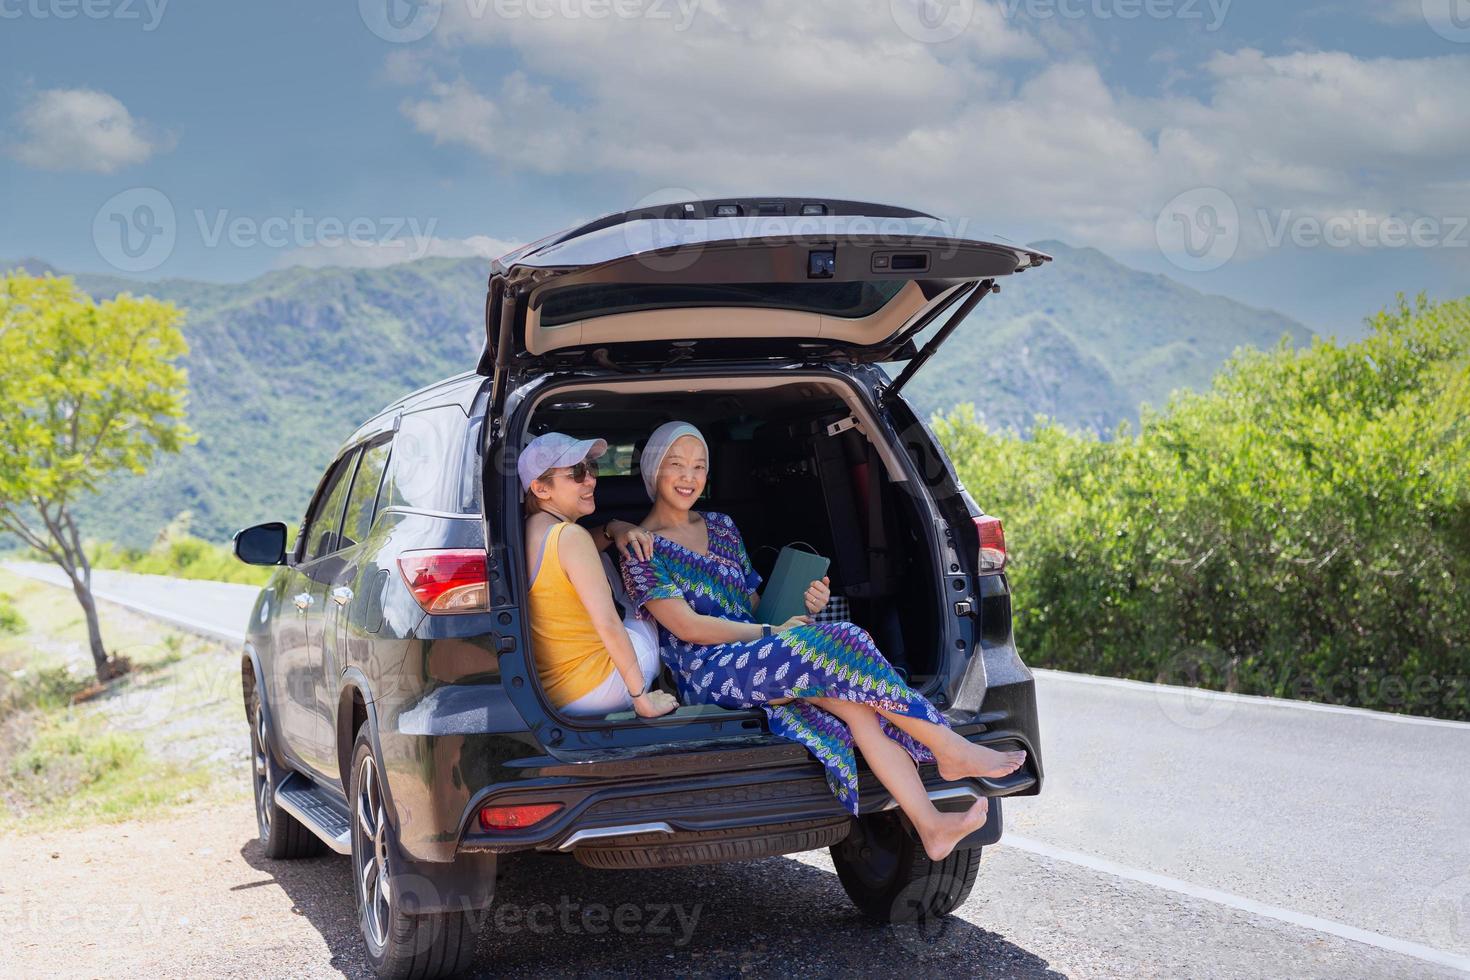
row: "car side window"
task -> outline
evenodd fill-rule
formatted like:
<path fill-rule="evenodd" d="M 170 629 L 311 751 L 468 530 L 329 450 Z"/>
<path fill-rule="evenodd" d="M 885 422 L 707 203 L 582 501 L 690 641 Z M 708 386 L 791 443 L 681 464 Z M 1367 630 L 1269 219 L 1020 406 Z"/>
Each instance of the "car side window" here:
<path fill-rule="evenodd" d="M 343 508 L 358 454 L 355 449 L 343 457 L 333 469 L 304 530 L 306 546 L 302 554 L 302 560 L 309 562 L 337 550 Z"/>
<path fill-rule="evenodd" d="M 389 456 L 390 441 L 384 440 L 364 448 L 347 501 L 340 544 L 340 548 L 348 548 L 366 539 L 370 532 L 374 520 L 375 506 L 383 476 Z"/>
<path fill-rule="evenodd" d="M 392 458 L 382 487 L 385 506 L 401 506 L 413 509 L 462 513 L 461 472 L 465 464 L 464 449 L 468 419 L 463 410 L 454 404 L 416 411 L 402 416 L 393 443 Z"/>

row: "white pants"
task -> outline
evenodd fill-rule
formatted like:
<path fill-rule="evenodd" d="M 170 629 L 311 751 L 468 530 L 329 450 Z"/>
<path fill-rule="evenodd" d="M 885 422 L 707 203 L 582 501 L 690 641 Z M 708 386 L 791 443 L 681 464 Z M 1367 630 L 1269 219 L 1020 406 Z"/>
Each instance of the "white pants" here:
<path fill-rule="evenodd" d="M 561 713 L 571 716 L 599 716 L 630 709 L 633 704 L 628 687 L 614 664 L 609 676 L 593 690 L 559 709 Z M 639 620 L 630 615 L 622 623 L 632 645 L 647 689 L 659 676 L 662 666 L 658 648 L 656 625 L 646 620 Z"/>

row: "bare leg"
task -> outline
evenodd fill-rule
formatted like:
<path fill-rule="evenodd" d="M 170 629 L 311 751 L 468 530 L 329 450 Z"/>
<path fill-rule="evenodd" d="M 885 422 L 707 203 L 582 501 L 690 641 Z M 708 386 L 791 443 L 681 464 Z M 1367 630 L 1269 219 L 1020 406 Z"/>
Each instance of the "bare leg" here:
<path fill-rule="evenodd" d="M 929 799 L 912 760 L 907 751 L 887 736 L 879 725 L 877 714 L 866 705 L 833 698 L 817 697 L 806 700 L 840 718 L 850 729 L 855 743 L 873 772 L 913 823 L 929 858 L 937 862 L 948 856 L 961 839 L 984 825 L 988 812 L 988 801 L 982 797 L 967 811 L 960 813 L 939 812 Z"/>
<path fill-rule="evenodd" d="M 998 777 L 1010 774 L 1023 764 L 1025 757 L 1024 750 L 998 751 L 972 743 L 951 729 L 925 720 L 878 709 L 874 709 L 895 725 L 930 749 L 935 757 L 941 778 L 951 781 L 969 777 Z"/>

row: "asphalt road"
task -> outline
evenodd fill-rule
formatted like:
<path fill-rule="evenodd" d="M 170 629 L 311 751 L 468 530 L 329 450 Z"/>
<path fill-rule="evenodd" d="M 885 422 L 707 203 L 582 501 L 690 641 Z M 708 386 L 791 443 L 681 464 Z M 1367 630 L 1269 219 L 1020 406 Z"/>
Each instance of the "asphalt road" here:
<path fill-rule="evenodd" d="M 1470 725 L 1037 670 L 1047 780 L 1041 797 L 1006 802 L 1003 843 L 987 852 L 975 893 L 938 937 L 872 929 L 852 917 L 824 851 L 755 863 L 622 876 L 549 860 L 517 879 L 514 862 L 500 897 L 510 907 L 562 902 L 704 904 L 691 938 L 589 933 L 573 929 L 488 931 L 480 951 L 497 973 L 664 974 L 761 972 L 868 973 L 915 964 L 968 976 L 1462 976 L 1470 972 Z M 223 639 L 240 637 L 254 589 L 98 571 L 98 596 Z M 320 859 L 331 901 L 349 902 L 344 859 Z M 325 934 L 334 968 L 355 972 L 353 952 Z M 49 567 L 11 565 L 17 571 L 59 581 Z M 316 887 L 298 874 L 295 889 Z"/>

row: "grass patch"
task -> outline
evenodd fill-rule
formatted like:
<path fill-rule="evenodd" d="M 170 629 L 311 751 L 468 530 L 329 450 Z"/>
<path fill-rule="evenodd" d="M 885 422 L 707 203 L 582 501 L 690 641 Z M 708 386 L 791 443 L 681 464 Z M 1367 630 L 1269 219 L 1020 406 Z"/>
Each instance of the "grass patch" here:
<path fill-rule="evenodd" d="M 0 572 L 0 589 L 10 596 L 25 625 L 21 632 L 0 636 L 0 832 L 26 832 L 147 818 L 195 801 L 248 805 L 248 730 L 241 710 L 237 651 L 167 627 L 107 603 L 98 604 L 108 651 L 129 657 L 135 671 L 106 685 L 96 684 L 81 611 L 69 590 Z"/>
<path fill-rule="evenodd" d="M 59 716 L 40 715 L 33 729 L 11 723 L 21 734 L 19 749 L 0 778 L 0 797 L 5 805 L 0 812 L 0 827 L 8 830 L 45 829 L 131 819 L 192 801 L 210 790 L 214 775 L 205 768 L 190 768 L 156 758 L 149 750 L 145 733 L 113 731 L 98 714 L 73 711 Z"/>

